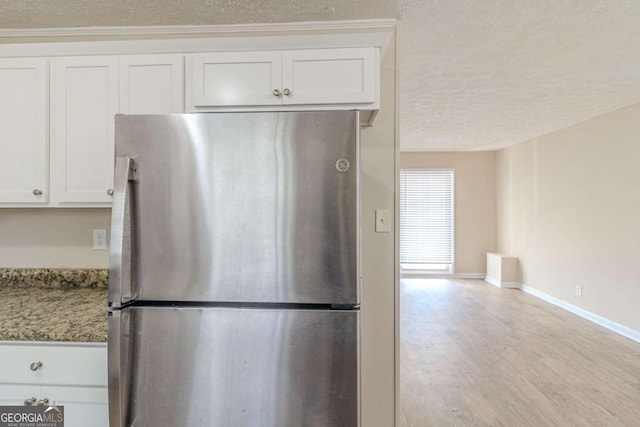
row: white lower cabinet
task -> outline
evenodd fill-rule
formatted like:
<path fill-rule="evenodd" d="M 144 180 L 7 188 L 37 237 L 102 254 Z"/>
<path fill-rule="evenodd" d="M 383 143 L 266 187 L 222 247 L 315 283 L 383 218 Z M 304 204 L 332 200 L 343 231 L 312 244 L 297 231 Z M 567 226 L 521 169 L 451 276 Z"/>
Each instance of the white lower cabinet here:
<path fill-rule="evenodd" d="M 5 342 L 0 345 L 0 405 L 24 405 L 28 403 L 52 404 L 65 407 L 65 427 L 83 427 L 87 426 L 108 427 L 107 353 L 106 344 L 50 343 Z"/>
<path fill-rule="evenodd" d="M 106 387 L 73 387 L 51 386 L 42 386 L 40 395 L 48 400 L 55 405 L 64 407 L 64 413 L 65 427 L 84 427 L 88 426 L 97 427 L 107 427 L 109 423 L 108 412 L 108 392 Z"/>
<path fill-rule="evenodd" d="M 11 406 L 21 406 L 25 404 L 25 401 L 35 398 L 40 395 L 41 387 L 36 385 L 9 385 L 0 383 L 0 406 L 10 405 Z"/>

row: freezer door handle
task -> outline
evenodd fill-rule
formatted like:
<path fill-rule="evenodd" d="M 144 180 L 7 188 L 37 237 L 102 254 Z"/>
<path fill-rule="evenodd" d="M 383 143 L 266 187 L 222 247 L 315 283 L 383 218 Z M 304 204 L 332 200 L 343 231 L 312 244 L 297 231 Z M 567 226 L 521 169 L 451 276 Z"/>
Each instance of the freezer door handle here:
<path fill-rule="evenodd" d="M 123 404 L 126 400 L 125 392 L 126 376 L 125 368 L 126 360 L 125 353 L 123 353 L 127 346 L 123 346 L 121 340 L 122 329 L 121 328 L 121 317 L 122 313 L 119 311 L 110 311 L 108 319 L 108 377 L 109 423 L 110 427 L 120 427 L 124 426 L 124 411 Z"/>
<path fill-rule="evenodd" d="M 111 242 L 109 272 L 109 307 L 119 307 L 123 301 L 123 297 L 128 298 L 131 293 L 131 239 L 132 235 L 131 200 L 131 184 L 136 179 L 137 167 L 133 159 L 126 157 L 117 157 L 115 162 L 114 189 L 111 224 Z"/>

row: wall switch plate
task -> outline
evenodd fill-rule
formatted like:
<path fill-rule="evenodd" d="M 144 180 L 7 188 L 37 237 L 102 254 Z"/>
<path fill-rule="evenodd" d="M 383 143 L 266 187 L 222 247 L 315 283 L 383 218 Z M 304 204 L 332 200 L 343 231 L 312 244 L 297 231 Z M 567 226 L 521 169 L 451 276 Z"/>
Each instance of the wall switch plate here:
<path fill-rule="evenodd" d="M 375 233 L 391 233 L 391 221 L 390 214 L 389 210 L 384 209 L 380 209 L 375 211 Z"/>
<path fill-rule="evenodd" d="M 575 288 L 575 292 L 576 296 L 581 297 L 582 297 L 582 286 L 576 286 Z"/>
<path fill-rule="evenodd" d="M 94 250 L 106 250 L 107 248 L 107 241 L 106 230 L 104 229 L 94 229 L 93 232 L 93 246 Z"/>

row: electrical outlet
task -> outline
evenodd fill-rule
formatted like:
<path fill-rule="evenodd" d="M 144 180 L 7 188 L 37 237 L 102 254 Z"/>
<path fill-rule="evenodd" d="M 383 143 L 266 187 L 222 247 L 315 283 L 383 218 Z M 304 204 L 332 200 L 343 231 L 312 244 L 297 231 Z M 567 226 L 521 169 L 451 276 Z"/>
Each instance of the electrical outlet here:
<path fill-rule="evenodd" d="M 576 296 L 581 297 L 582 297 L 582 286 L 576 286 L 575 288 L 575 292 Z"/>
<path fill-rule="evenodd" d="M 94 229 L 93 232 L 93 246 L 94 250 L 106 250 L 107 248 L 107 241 L 106 230 L 104 229 Z"/>

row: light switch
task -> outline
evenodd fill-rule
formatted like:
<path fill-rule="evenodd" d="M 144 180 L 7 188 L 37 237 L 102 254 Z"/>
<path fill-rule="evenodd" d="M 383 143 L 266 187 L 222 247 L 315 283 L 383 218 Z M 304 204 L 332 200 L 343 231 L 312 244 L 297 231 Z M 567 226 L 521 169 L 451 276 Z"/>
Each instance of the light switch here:
<path fill-rule="evenodd" d="M 390 214 L 389 210 L 384 209 L 380 209 L 375 211 L 375 233 L 391 233 L 391 221 Z"/>

